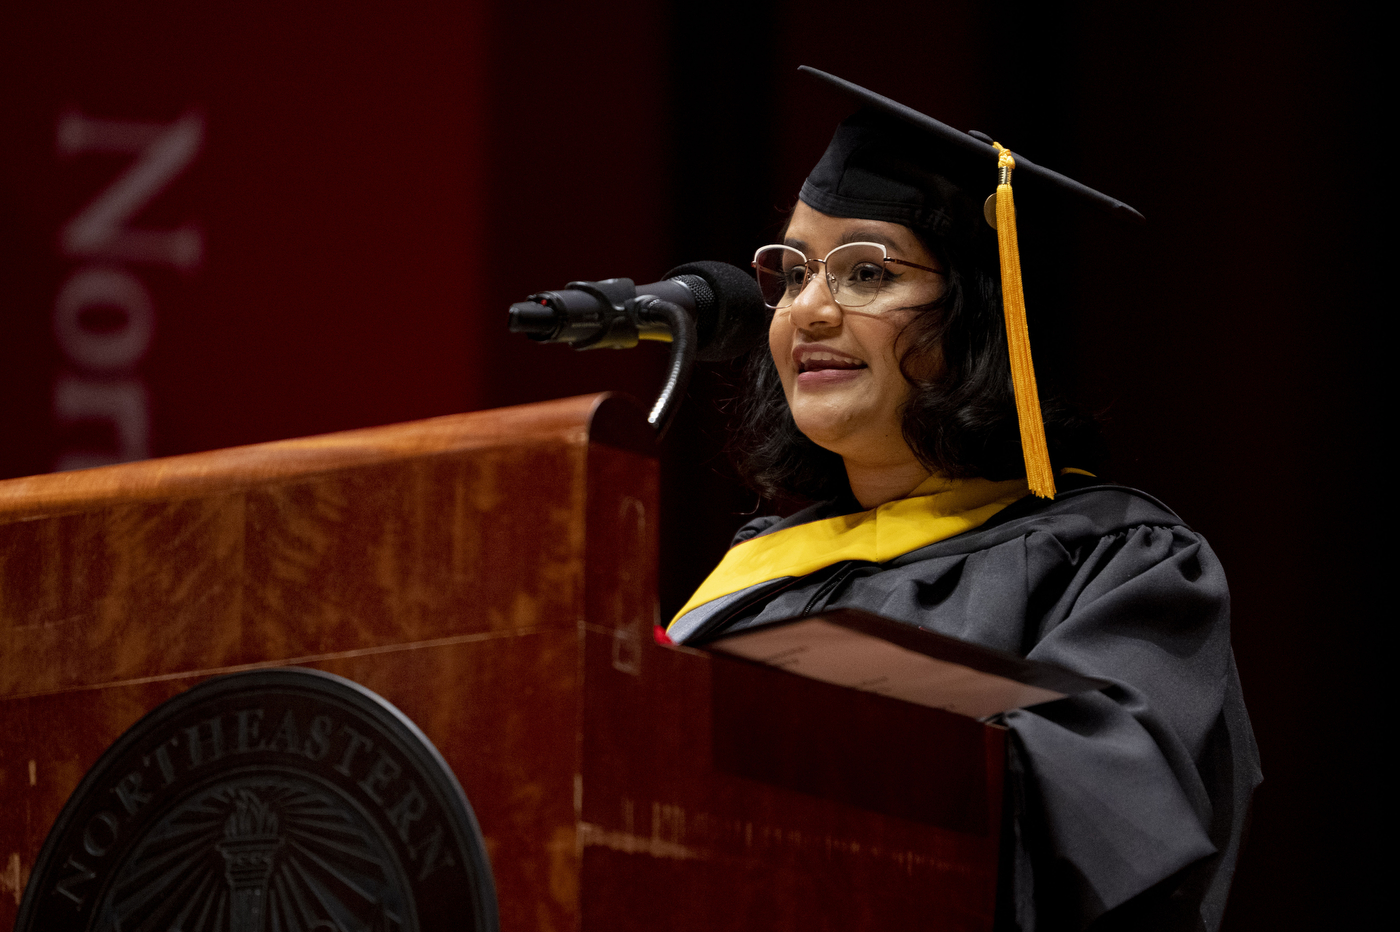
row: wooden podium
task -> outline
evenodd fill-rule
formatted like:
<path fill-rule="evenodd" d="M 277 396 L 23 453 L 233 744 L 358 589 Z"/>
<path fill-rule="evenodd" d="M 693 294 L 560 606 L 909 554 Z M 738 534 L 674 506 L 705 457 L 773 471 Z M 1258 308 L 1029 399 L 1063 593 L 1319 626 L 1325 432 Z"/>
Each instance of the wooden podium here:
<path fill-rule="evenodd" d="M 969 720 L 693 651 L 655 645 L 658 470 L 644 416 L 627 398 L 588 397 L 0 483 L 0 930 L 11 929 L 24 883 L 54 819 L 85 772 L 114 740 L 147 711 L 206 677 L 250 668 L 299 664 L 340 674 L 382 694 L 418 724 L 451 764 L 477 814 L 490 852 L 504 930 L 990 929 L 994 901 L 1003 755 L 1000 730 Z"/>

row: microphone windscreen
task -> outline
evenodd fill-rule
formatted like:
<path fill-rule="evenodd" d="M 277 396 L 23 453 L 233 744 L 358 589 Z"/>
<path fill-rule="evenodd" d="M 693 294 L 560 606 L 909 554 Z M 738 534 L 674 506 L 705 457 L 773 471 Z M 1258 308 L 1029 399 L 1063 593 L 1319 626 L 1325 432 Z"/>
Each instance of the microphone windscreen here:
<path fill-rule="evenodd" d="M 714 295 L 712 304 L 699 288 L 686 281 L 696 299 L 697 359 L 704 361 L 722 361 L 742 355 L 762 343 L 767 338 L 768 324 L 767 308 L 757 282 L 746 272 L 732 265 L 714 261 L 699 261 L 683 265 L 667 273 L 666 279 L 700 278 Z"/>

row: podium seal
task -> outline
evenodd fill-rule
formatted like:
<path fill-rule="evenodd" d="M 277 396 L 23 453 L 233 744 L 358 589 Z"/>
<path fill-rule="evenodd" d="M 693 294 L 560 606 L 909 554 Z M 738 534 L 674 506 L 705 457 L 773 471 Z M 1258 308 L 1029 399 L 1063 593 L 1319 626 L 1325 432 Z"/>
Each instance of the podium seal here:
<path fill-rule="evenodd" d="M 482 837 L 469 803 L 441 755 L 409 719 L 378 695 L 348 680 L 306 668 L 242 672 L 202 683 L 151 711 L 104 753 L 68 800 L 39 853 L 20 907 L 15 932 L 434 932 L 447 929 L 497 932 L 495 891 Z"/>

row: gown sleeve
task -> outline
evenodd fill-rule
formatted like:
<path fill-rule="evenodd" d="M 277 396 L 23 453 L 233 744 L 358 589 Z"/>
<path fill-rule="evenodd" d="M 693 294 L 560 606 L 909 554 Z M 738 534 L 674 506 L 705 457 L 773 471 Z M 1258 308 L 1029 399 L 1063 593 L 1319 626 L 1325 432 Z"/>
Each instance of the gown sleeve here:
<path fill-rule="evenodd" d="M 1216 928 L 1234 857 L 1219 858 L 1222 847 L 1233 847 L 1248 799 L 1219 775 L 1239 772 L 1230 760 L 1254 753 L 1246 718 L 1243 735 L 1227 713 L 1240 693 L 1229 642 L 1229 596 L 1222 567 L 1205 541 L 1185 527 L 1138 526 L 1085 544 L 1077 553 L 1051 535 L 1030 534 L 1025 540 L 1029 605 L 1045 605 L 1043 614 L 1026 618 L 1030 657 L 1114 682 L 1103 690 L 1008 713 L 1003 721 L 1010 730 L 1006 833 L 999 926 L 1026 930 L 1101 928 Z"/>

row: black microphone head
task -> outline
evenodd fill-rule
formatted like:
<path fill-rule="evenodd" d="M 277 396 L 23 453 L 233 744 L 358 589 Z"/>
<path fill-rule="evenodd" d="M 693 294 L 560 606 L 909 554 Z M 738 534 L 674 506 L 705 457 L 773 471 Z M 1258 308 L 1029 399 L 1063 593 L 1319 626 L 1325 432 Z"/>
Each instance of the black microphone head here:
<path fill-rule="evenodd" d="M 704 361 L 722 361 L 741 355 L 758 346 L 766 339 L 768 328 L 767 308 L 757 283 L 751 275 L 735 266 L 715 261 L 699 261 L 680 266 L 666 274 L 666 278 L 680 280 L 696 297 L 697 359 Z"/>

